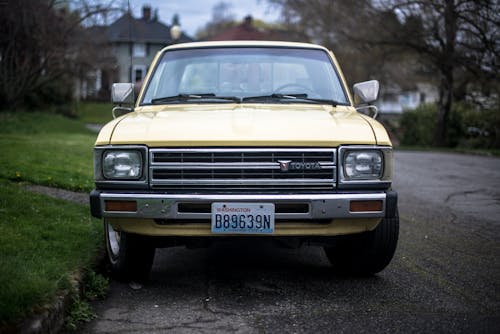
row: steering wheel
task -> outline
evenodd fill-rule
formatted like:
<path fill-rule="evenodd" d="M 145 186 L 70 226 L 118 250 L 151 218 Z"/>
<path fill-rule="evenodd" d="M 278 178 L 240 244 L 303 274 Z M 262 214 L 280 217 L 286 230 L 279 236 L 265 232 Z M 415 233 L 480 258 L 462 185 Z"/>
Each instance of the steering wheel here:
<path fill-rule="evenodd" d="M 284 90 L 287 90 L 295 88 L 298 90 L 295 92 L 291 92 L 289 91 L 290 94 L 295 93 L 306 93 L 310 98 L 310 94 L 315 95 L 316 93 L 311 89 L 304 85 L 296 83 L 288 83 L 290 84 L 286 84 L 279 87 L 274 90 L 275 93 L 280 93 Z"/>

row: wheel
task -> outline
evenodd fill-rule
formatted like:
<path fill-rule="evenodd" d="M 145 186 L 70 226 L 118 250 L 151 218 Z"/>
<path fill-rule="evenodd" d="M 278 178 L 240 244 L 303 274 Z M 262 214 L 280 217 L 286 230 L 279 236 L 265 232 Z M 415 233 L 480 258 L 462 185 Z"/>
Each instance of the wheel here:
<path fill-rule="evenodd" d="M 147 237 L 114 230 L 110 224 L 105 221 L 104 224 L 106 247 L 108 258 L 113 276 L 120 280 L 143 281 L 147 279 L 152 266 L 156 248 L 147 243 Z"/>
<path fill-rule="evenodd" d="M 367 276 L 375 274 L 383 270 L 391 261 L 395 252 L 397 244 L 399 232 L 399 216 L 396 209 L 396 215 L 391 218 L 384 218 L 373 231 L 341 238 L 335 246 L 324 248 L 326 254 L 333 266 L 335 271 L 341 274 L 360 276 Z"/>

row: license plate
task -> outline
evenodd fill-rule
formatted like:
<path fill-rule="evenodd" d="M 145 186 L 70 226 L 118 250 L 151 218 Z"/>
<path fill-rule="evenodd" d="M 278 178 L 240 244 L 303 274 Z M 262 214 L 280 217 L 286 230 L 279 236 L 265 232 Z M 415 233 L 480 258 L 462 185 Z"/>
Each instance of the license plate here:
<path fill-rule="evenodd" d="M 212 233 L 250 234 L 270 234 L 274 232 L 275 208 L 273 203 L 235 203 L 229 202 L 227 203 L 212 203 L 211 210 L 211 229 Z"/>

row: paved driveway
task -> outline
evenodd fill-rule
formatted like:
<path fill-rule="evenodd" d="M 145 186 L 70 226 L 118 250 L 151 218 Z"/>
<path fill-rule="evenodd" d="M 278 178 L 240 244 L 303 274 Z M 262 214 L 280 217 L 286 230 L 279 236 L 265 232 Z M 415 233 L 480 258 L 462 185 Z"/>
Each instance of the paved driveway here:
<path fill-rule="evenodd" d="M 397 152 L 394 188 L 399 192 L 401 221 L 400 242 L 394 260 L 387 269 L 375 277 L 359 279 L 338 277 L 334 275 L 322 250 L 316 247 L 305 247 L 297 250 L 281 249 L 268 244 L 228 243 L 206 249 L 190 250 L 183 248 L 164 249 L 157 252 L 150 282 L 140 290 L 133 290 L 126 284 L 112 282 L 108 299 L 95 304 L 99 316 L 82 331 L 90 333 L 286 333 L 422 332 L 500 332 L 500 159 L 466 155 L 431 153 Z"/>

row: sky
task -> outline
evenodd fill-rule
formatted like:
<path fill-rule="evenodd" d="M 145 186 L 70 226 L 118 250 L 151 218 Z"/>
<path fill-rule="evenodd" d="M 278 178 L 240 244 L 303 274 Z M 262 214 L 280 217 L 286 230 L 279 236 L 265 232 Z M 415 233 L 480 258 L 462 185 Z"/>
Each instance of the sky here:
<path fill-rule="evenodd" d="M 142 12 L 142 6 L 148 3 L 152 8 L 152 12 L 157 7 L 160 20 L 165 23 L 170 24 L 173 16 L 176 12 L 180 17 L 181 28 L 184 32 L 193 37 L 198 29 L 202 28 L 212 17 L 212 8 L 223 0 L 134 0 L 130 0 L 130 5 L 135 17 L 140 17 Z M 279 18 L 279 9 L 271 7 L 266 0 L 224 0 L 224 2 L 230 4 L 231 6 L 229 11 L 234 14 L 235 20 L 241 20 L 250 13 L 254 18 L 263 20 L 267 22 L 276 22 Z"/>

